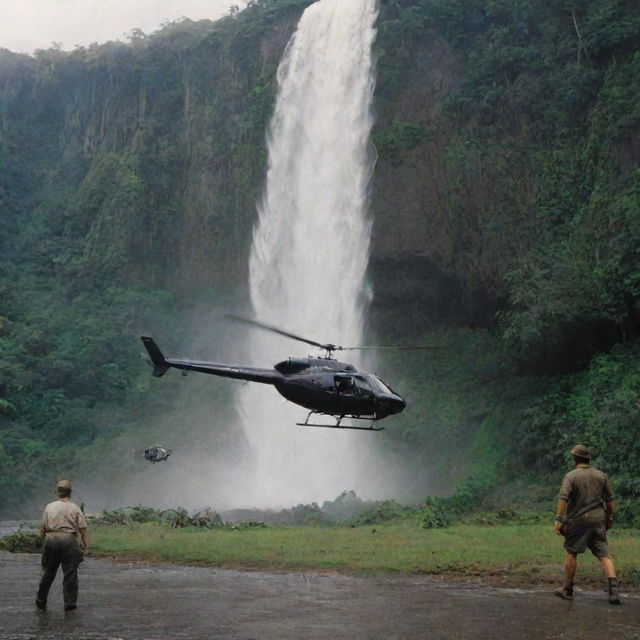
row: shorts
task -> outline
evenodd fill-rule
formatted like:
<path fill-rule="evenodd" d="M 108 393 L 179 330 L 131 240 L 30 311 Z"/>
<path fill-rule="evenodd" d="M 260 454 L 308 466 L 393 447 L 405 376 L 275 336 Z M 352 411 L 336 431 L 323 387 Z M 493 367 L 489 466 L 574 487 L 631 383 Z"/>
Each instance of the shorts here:
<path fill-rule="evenodd" d="M 601 559 L 609 556 L 607 538 L 605 525 L 603 521 L 583 520 L 579 520 L 570 524 L 570 529 L 562 534 L 565 536 L 564 548 L 567 552 L 576 555 L 584 552 L 588 547 L 597 558 Z"/>

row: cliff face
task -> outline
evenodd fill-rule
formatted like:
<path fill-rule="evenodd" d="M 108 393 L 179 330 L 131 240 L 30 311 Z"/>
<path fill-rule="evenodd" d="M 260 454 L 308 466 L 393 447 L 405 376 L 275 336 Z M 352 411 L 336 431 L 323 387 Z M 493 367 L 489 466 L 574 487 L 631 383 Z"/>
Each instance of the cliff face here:
<path fill-rule="evenodd" d="M 117 252 L 120 262 L 111 264 L 130 280 L 181 291 L 189 298 L 209 286 L 240 285 L 245 281 L 248 248 L 266 168 L 265 133 L 275 94 L 275 70 L 306 1 L 262 3 L 231 20 L 173 25 L 151 38 L 135 37 L 128 46 L 114 44 L 66 54 L 58 51 L 41 52 L 35 60 L 3 54 L 3 157 L 10 170 L 2 184 L 8 209 L 20 210 L 21 228 L 37 212 L 55 231 L 76 240 L 75 253 L 108 265 Z M 440 322 L 491 324 L 504 296 L 504 275 L 521 262 L 547 223 L 536 220 L 541 184 L 548 182 L 552 164 L 573 148 L 578 158 L 590 133 L 589 114 L 597 103 L 609 57 L 593 62 L 572 91 L 574 119 L 560 140 L 553 130 L 540 134 L 548 105 L 531 103 L 552 79 L 525 58 L 543 54 L 547 35 L 535 21 L 538 16 L 495 16 L 476 3 L 469 9 L 472 25 L 457 24 L 456 2 L 444 20 L 437 2 L 382 2 L 377 49 L 380 70 L 375 101 L 377 162 L 372 188 L 373 236 L 371 274 L 380 311 L 409 301 L 420 313 L 423 327 Z M 480 56 L 493 54 L 498 30 L 504 40 L 514 39 L 521 52 L 489 69 Z M 619 139 L 620 167 L 635 167 L 639 136 L 631 128 Z M 516 18 L 529 19 L 527 35 L 504 35 Z M 564 38 L 568 38 L 566 16 L 559 10 L 554 17 Z M 502 44 L 510 52 L 516 45 L 510 41 Z M 71 257 L 57 256 L 59 266 Z M 562 179 L 552 189 L 563 189 Z"/>
<path fill-rule="evenodd" d="M 504 360 L 527 372 L 567 372 L 587 367 L 597 353 L 634 341 L 640 330 L 640 271 L 638 261 L 640 207 L 640 10 L 635 0 L 589 1 L 558 6 L 539 0 L 514 3 L 483 0 L 381 0 L 376 47 L 378 67 L 373 138 L 378 158 L 371 188 L 372 241 L 370 276 L 374 291 L 371 325 L 387 342 L 440 329 L 466 329 L 466 358 L 475 359 L 479 329 L 488 329 L 501 359 L 461 385 L 451 406 L 421 408 L 402 437 L 414 443 L 441 418 L 460 424 L 459 441 L 469 442 L 491 408 L 451 411 L 463 406 L 477 380 L 502 383 Z M 266 169 L 265 133 L 273 105 L 277 64 L 308 0 L 266 0 L 220 22 L 178 22 L 147 38 L 136 33 L 128 45 L 113 43 L 70 52 L 42 51 L 33 58 L 0 51 L 0 359 L 0 435 L 16 424 L 26 431 L 0 455 L 18 461 L 43 450 L 42 442 L 92 442 L 105 428 L 92 417 L 97 403 L 137 402 L 146 392 L 142 363 L 131 360 L 132 338 L 139 330 L 161 329 L 178 345 L 184 344 L 184 309 L 221 298 L 233 307 L 245 294 L 249 246 Z M 548 401 L 531 410 L 532 424 L 557 424 L 558 416 L 540 415 Z M 426 361 L 410 376 L 409 384 L 421 389 Z M 468 366 L 453 347 L 446 362 Z M 578 424 L 577 412 L 562 406 L 568 424 Z M 502 418 L 493 418 L 495 432 L 510 433 Z M 550 445 L 562 438 L 558 434 L 542 438 Z M 432 370 L 435 380 L 447 363 Z"/>
<path fill-rule="evenodd" d="M 37 205 L 65 194 L 63 220 L 55 223 L 79 241 L 77 247 L 87 259 L 106 260 L 105 252 L 118 252 L 126 266 L 124 273 L 130 282 L 141 281 L 171 288 L 176 281 L 187 296 L 212 281 L 228 279 L 237 282 L 243 278 L 257 199 L 265 170 L 264 135 L 274 91 L 273 83 L 276 67 L 305 2 L 290 3 L 274 17 L 249 16 L 212 23 L 179 23 L 148 39 L 139 37 L 128 45 L 112 44 L 68 54 L 54 50 L 39 53 L 35 60 L 5 52 L 1 61 L 3 81 L 3 149 L 9 164 L 17 170 L 3 185 L 14 207 L 19 208 L 23 229 Z M 23 171 L 32 175 L 29 182 L 21 175 Z M 59 218 L 59 210 L 44 215 Z"/>
<path fill-rule="evenodd" d="M 146 39 L 138 33 L 128 45 L 113 43 L 67 53 L 56 50 L 42 51 L 33 58 L 0 52 L 0 376 L 0 488 L 20 477 L 11 508 L 19 509 L 33 488 L 46 483 L 45 470 L 71 469 L 66 445 L 75 451 L 99 438 L 113 438 L 142 408 L 144 424 L 164 403 L 150 391 L 148 373 L 138 352 L 141 332 L 166 336 L 168 349 L 186 348 L 192 336 L 202 336 L 206 345 L 214 342 L 210 307 L 242 298 L 255 209 L 265 171 L 265 131 L 274 94 L 274 77 L 279 60 L 306 2 L 284 0 L 213 23 L 179 22 Z M 218 397 L 207 392 L 209 414 L 227 415 L 229 394 Z M 188 397 L 179 407 L 194 414 Z M 38 459 L 40 473 L 25 461 Z M 114 417 L 118 406 L 127 406 L 124 414 Z"/>
<path fill-rule="evenodd" d="M 275 71 L 285 46 L 308 0 L 273 0 L 216 23 L 179 23 L 149 38 L 135 36 L 129 45 L 113 44 L 66 53 L 53 50 L 42 52 L 35 58 L 2 54 L 2 158 L 7 169 L 2 184 L 6 206 L 28 220 L 35 208 L 64 192 L 65 229 L 85 241 L 88 253 L 121 246 L 132 277 L 151 262 L 165 284 L 179 278 L 198 287 L 212 275 L 209 264 L 221 263 L 239 280 L 243 279 L 246 253 L 265 170 L 264 137 L 275 94 Z M 592 117 L 615 53 L 619 73 L 629 57 L 637 16 L 621 1 L 618 41 L 591 54 L 588 67 L 575 65 L 575 34 L 566 28 L 572 12 L 540 9 L 545 3 L 529 2 L 522 10 L 498 11 L 475 1 L 466 11 L 457 2 L 382 2 L 377 47 L 379 74 L 374 108 L 377 120 L 373 138 L 379 155 L 372 190 L 374 281 L 384 276 L 383 263 L 398 264 L 406 260 L 409 272 L 440 272 L 455 279 L 464 294 L 460 309 L 467 318 L 477 310 L 483 319 L 489 318 L 473 300 L 497 296 L 505 273 L 519 262 L 532 243 L 527 226 L 535 215 L 543 185 L 552 178 L 543 153 L 572 151 L 582 163 L 583 141 L 598 130 Z M 616 142 L 617 172 L 628 174 L 636 168 L 639 144 L 631 110 Z M 563 36 L 556 49 L 559 78 L 564 63 L 572 62 L 568 96 L 562 96 L 550 62 L 533 64 L 557 34 Z M 553 97 L 566 99 L 569 104 L 550 114 Z M 541 133 L 549 119 L 556 125 Z M 380 282 L 380 298 L 388 287 Z M 536 24 L 544 16 L 549 25 Z"/>
<path fill-rule="evenodd" d="M 388 90 L 379 82 L 376 105 L 377 123 L 375 139 L 378 153 L 372 196 L 373 231 L 370 270 L 375 292 L 374 309 L 381 311 L 409 307 L 413 316 L 419 316 L 418 327 L 451 321 L 460 322 L 468 319 L 472 312 L 469 302 L 470 293 L 465 284 L 467 277 L 462 252 L 461 221 L 454 218 L 449 210 L 450 188 L 448 182 L 446 145 L 455 132 L 451 123 L 444 121 L 442 114 L 443 100 L 460 84 L 461 60 L 440 36 L 431 32 L 405 62 L 402 86 Z M 386 138 L 379 130 L 391 132 Z"/>
<path fill-rule="evenodd" d="M 267 20 L 247 14 L 242 21 L 174 25 L 150 39 L 137 38 L 127 46 L 112 45 L 69 53 L 44 51 L 34 60 L 5 54 L 2 61 L 5 105 L 3 135 L 5 154 L 19 174 L 5 186 L 20 213 L 22 226 L 36 211 L 61 233 L 76 239 L 75 253 L 120 270 L 128 280 L 173 289 L 189 297 L 212 286 L 242 286 L 246 279 L 247 254 L 266 167 L 264 136 L 275 93 L 275 69 L 306 2 L 289 3 Z M 457 167 L 456 144 L 466 149 L 477 141 L 461 139 L 454 120 L 443 115 L 443 103 L 461 84 L 462 59 L 437 31 L 429 31 L 409 53 L 390 63 L 402 66 L 401 78 L 391 88 L 380 81 L 376 99 L 378 162 L 372 185 L 373 242 L 370 268 L 378 305 L 394 307 L 407 299 L 423 307 L 425 324 L 447 320 L 490 322 L 495 308 L 495 295 L 506 267 L 504 252 L 518 254 L 520 250 L 486 235 L 484 226 L 495 218 L 496 203 L 516 197 L 500 180 L 497 158 L 479 150 L 475 158 Z M 518 198 L 526 204 L 532 198 L 531 169 L 527 164 L 517 178 Z M 380 49 L 381 62 L 395 53 Z"/>
<path fill-rule="evenodd" d="M 527 309 L 525 323 L 540 320 L 532 295 L 546 301 L 550 295 L 571 297 L 568 285 L 562 294 L 550 292 L 540 280 L 532 291 L 529 269 L 562 273 L 565 281 L 579 279 L 592 285 L 573 287 L 598 307 L 596 288 L 617 288 L 612 281 L 595 283 L 588 274 L 605 267 L 597 262 L 606 254 L 611 265 L 626 261 L 612 234 L 595 230 L 610 228 L 612 215 L 630 237 L 635 235 L 615 191 L 636 192 L 638 131 L 632 124 L 639 116 L 626 82 L 637 73 L 637 45 L 632 41 L 640 26 L 639 9 L 622 0 L 609 8 L 607 25 L 602 7 L 586 2 L 580 11 L 532 2 L 510 7 L 478 3 L 382 3 L 379 41 L 380 53 L 376 110 L 378 118 L 374 139 L 379 153 L 372 200 L 374 231 L 371 270 L 381 313 L 407 303 L 418 317 L 413 329 L 441 323 L 492 327 L 498 311 Z M 586 253 L 597 251 L 599 259 L 584 258 L 579 268 L 567 252 Z M 622 291 L 615 299 L 619 317 L 626 316 L 624 297 Z M 573 325 L 591 313 L 582 308 L 567 323 Z M 572 250 L 567 249 L 567 235 L 582 235 Z M 624 322 L 637 326 L 634 309 Z M 616 183 L 615 189 L 603 189 L 605 182 Z M 607 316 L 603 306 L 594 315 Z"/>

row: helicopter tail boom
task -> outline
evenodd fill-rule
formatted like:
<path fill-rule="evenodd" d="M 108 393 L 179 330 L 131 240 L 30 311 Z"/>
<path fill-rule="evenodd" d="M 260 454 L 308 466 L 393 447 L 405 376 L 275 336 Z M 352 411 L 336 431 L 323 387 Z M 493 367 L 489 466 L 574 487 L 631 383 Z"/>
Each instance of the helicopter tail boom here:
<path fill-rule="evenodd" d="M 141 338 L 153 364 L 153 377 L 160 377 L 166 373 L 170 367 L 160 349 L 153 339 L 149 337 L 144 336 Z"/>
<path fill-rule="evenodd" d="M 141 338 L 153 364 L 153 376 L 160 377 L 165 374 L 168 369 L 172 367 L 183 371 L 184 376 L 190 371 L 210 374 L 230 378 L 276 385 L 284 380 L 284 375 L 274 369 L 263 369 L 231 365 L 213 362 L 206 362 L 166 358 L 154 340 L 150 337 L 142 336 Z"/>

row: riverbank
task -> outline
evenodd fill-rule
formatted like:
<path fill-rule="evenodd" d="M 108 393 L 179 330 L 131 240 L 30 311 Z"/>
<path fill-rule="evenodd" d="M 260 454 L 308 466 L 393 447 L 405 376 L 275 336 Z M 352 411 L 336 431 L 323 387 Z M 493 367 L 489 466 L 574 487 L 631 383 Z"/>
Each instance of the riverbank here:
<path fill-rule="evenodd" d="M 91 529 L 91 554 L 97 556 L 236 569 L 278 572 L 307 571 L 337 573 L 348 575 L 426 575 L 460 579 L 474 579 L 495 585 L 516 586 L 557 583 L 560 579 L 563 559 L 562 539 L 555 535 L 550 525 L 534 524 L 482 525 L 460 524 L 441 529 L 425 529 L 414 522 L 403 521 L 363 526 L 281 526 L 206 529 L 174 528 L 165 524 L 149 523 L 120 526 L 95 525 Z M 640 591 L 640 531 L 629 529 L 611 531 L 610 547 L 620 577 L 628 590 Z M 581 584 L 596 587 L 602 583 L 601 569 L 596 559 L 588 553 L 580 558 L 579 579 Z"/>

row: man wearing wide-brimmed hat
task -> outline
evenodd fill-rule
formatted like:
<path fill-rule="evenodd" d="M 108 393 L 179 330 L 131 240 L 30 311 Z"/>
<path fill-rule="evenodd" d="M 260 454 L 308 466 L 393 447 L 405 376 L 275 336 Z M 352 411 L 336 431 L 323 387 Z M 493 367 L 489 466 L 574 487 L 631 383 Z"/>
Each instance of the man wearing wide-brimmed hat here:
<path fill-rule="evenodd" d="M 41 535 L 45 537 L 42 558 L 42 574 L 35 602 L 38 609 L 46 609 L 48 594 L 59 567 L 62 564 L 63 576 L 63 591 L 64 609 L 68 611 L 77 608 L 78 584 L 77 569 L 88 548 L 87 524 L 80 508 L 70 501 L 72 486 L 69 480 L 59 480 L 56 488 L 58 499 L 45 507 L 42 522 Z"/>
<path fill-rule="evenodd" d="M 620 604 L 615 566 L 609 556 L 606 530 L 611 528 L 613 520 L 614 497 L 607 475 L 591 466 L 592 454 L 586 446 L 579 444 L 571 448 L 575 468 L 566 475 L 562 483 L 558 499 L 555 523 L 555 533 L 565 537 L 564 547 L 566 551 L 564 567 L 565 579 L 563 587 L 553 593 L 564 599 L 574 600 L 574 580 L 577 568 L 577 555 L 585 551 L 587 546 L 598 559 L 608 580 L 609 604 Z"/>

